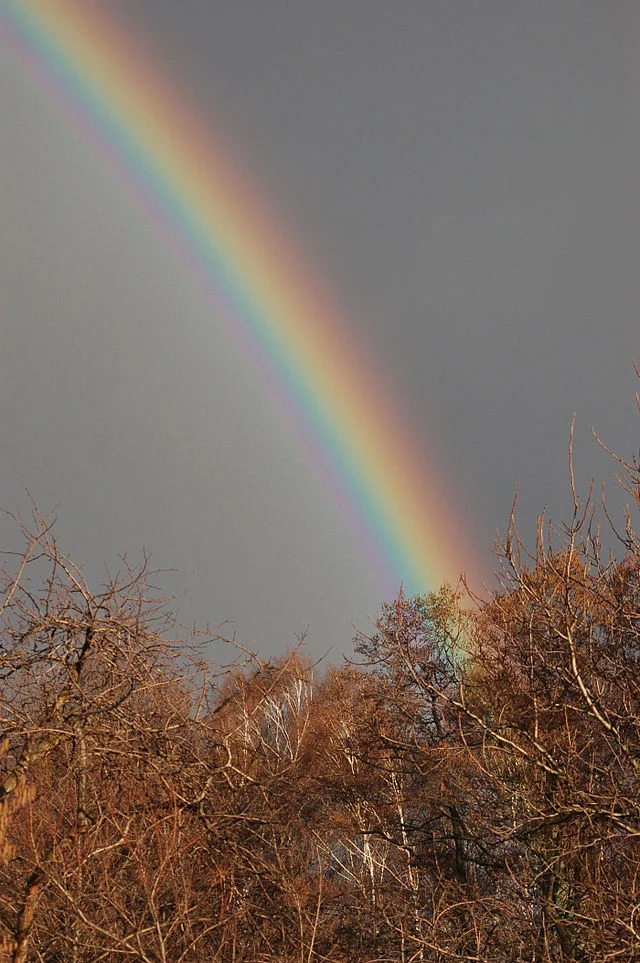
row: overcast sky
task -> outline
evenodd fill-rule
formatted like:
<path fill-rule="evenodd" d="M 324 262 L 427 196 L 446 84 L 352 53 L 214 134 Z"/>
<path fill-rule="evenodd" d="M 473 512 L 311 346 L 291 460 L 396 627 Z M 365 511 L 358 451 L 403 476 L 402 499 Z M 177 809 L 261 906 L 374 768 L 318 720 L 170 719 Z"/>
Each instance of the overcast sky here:
<path fill-rule="evenodd" d="M 520 486 L 520 520 L 526 536 L 543 504 L 559 519 L 568 513 L 567 446 L 570 416 L 577 411 L 576 464 L 581 487 L 612 472 L 588 433 L 591 424 L 624 455 L 638 450 L 631 357 L 639 355 L 638 206 L 640 9 L 630 0 L 393 0 L 286 0 L 105 0 L 105 5 L 187 90 L 204 123 L 227 136 L 266 199 L 292 231 L 409 411 L 421 445 L 448 481 L 490 581 L 494 532 L 505 525 L 516 486 Z M 1 202 L 0 505 L 24 512 L 26 485 L 44 510 L 60 501 L 58 533 L 62 546 L 98 576 L 103 561 L 149 549 L 156 566 L 181 569 L 181 616 L 200 623 L 233 620 L 240 637 L 266 654 L 281 651 L 308 627 L 314 653 L 349 650 L 353 620 L 362 625 L 394 587 L 383 584 L 301 450 L 277 404 L 211 322 L 209 306 L 152 224 L 145 222 L 109 168 L 34 79 L 6 51 L 0 60 Z"/>

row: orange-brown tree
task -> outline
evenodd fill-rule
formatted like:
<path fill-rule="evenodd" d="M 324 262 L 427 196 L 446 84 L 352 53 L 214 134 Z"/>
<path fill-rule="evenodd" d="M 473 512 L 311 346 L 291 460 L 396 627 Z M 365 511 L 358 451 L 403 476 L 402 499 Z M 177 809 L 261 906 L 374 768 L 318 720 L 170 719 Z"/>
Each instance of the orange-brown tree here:
<path fill-rule="evenodd" d="M 451 588 L 384 604 L 372 631 L 356 636 L 358 660 L 332 668 L 321 678 L 302 650 L 265 663 L 244 650 L 224 668 L 204 659 L 198 646 L 172 642 L 174 627 L 145 567 L 111 578 L 97 593 L 58 548 L 48 521 L 35 514 L 23 555 L 9 556 L 0 583 L 0 960 L 15 963 L 120 963 L 126 961 L 364 963 L 519 963 L 631 963 L 640 958 L 640 552 L 631 519 L 640 499 L 639 465 L 622 462 L 621 481 L 632 503 L 618 534 L 618 555 L 603 555 L 592 505 L 574 496 L 573 518 L 551 538 L 541 519 L 536 550 L 527 555 L 513 522 L 499 551 L 503 585 L 487 601 L 466 605 L 464 595 Z"/>

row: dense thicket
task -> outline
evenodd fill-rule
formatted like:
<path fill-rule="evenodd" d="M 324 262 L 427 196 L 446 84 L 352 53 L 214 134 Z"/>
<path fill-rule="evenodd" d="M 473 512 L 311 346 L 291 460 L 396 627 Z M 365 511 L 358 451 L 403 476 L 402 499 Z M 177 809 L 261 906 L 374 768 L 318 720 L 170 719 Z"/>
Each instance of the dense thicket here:
<path fill-rule="evenodd" d="M 60 553 L 46 522 L 36 516 L 23 557 L 7 557 L 0 617 L 0 958 L 16 961 L 266 961 L 547 961 L 577 960 L 628 963 L 640 958 L 640 548 L 627 517 L 618 558 L 602 558 L 592 511 L 575 498 L 573 518 L 552 546 L 541 522 L 537 550 L 526 556 L 512 523 L 500 553 L 503 587 L 490 601 L 470 606 L 451 588 L 386 604 L 372 633 L 356 637 L 357 658 L 314 679 L 314 666 L 300 651 L 267 664 L 245 654 L 226 669 L 200 659 L 197 647 L 170 642 L 171 626 L 145 571 L 127 573 L 93 593 L 76 567 Z M 627 493 L 638 503 L 638 466 L 622 465 Z"/>

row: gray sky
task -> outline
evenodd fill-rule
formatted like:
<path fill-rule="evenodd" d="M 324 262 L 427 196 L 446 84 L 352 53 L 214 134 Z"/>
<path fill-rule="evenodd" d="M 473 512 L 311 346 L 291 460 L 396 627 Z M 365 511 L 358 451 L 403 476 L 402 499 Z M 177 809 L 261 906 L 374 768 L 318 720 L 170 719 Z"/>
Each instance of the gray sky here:
<path fill-rule="evenodd" d="M 228 134 L 270 204 L 302 241 L 308 258 L 358 327 L 357 334 L 379 360 L 417 427 L 417 441 L 438 463 L 491 578 L 494 531 L 505 526 L 515 488 L 520 485 L 520 519 L 526 536 L 543 504 L 558 518 L 568 513 L 567 442 L 571 413 L 577 411 L 576 466 L 581 486 L 612 471 L 589 437 L 591 423 L 624 455 L 638 451 L 631 358 L 638 353 L 638 204 L 640 11 L 630 0 L 441 0 L 294 3 L 290 0 L 109 0 L 108 7 L 187 89 L 204 122 Z M 45 510 L 60 500 L 58 535 L 64 547 L 96 574 L 119 553 L 150 549 L 155 565 L 183 570 L 177 582 L 191 592 L 180 608 L 183 618 L 201 623 L 234 620 L 241 639 L 268 653 L 280 651 L 308 626 L 314 653 L 349 650 L 352 620 L 364 625 L 387 594 L 269 393 L 255 381 L 245 359 L 211 323 L 210 308 L 152 225 L 144 221 L 103 160 L 14 59 L 0 58 L 1 201 L 0 504 L 13 511 L 26 510 L 25 485 Z"/>

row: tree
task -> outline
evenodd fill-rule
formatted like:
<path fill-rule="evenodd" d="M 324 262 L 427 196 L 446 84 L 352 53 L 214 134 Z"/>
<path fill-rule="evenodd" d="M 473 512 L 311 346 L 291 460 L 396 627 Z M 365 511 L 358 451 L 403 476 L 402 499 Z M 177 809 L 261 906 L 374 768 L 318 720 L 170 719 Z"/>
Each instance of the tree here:
<path fill-rule="evenodd" d="M 3 864 L 0 870 L 0 933 L 14 963 L 35 957 L 89 960 L 106 950 L 143 959 L 180 958 L 194 948 L 207 924 L 187 917 L 185 880 L 194 874 L 187 871 L 179 883 L 180 894 L 167 895 L 193 841 L 188 810 L 179 805 L 178 783 L 194 755 L 193 701 L 198 664 L 185 647 L 175 647 L 168 634 L 172 627 L 165 605 L 151 585 L 146 565 L 109 580 L 102 592 L 92 593 L 79 569 L 59 551 L 48 521 L 35 513 L 33 528 L 22 527 L 27 549 L 3 574 L 3 597 L 0 609 L 0 717 L 5 748 L 0 771 L 0 819 L 5 841 Z"/>
<path fill-rule="evenodd" d="M 322 679 L 302 648 L 266 663 L 238 646 L 225 667 L 204 658 L 196 641 L 174 641 L 175 624 L 146 564 L 112 577 L 95 592 L 80 571 L 58 548 L 49 521 L 35 512 L 32 525 L 22 527 L 26 550 L 7 557 L 0 583 L 0 959 L 18 963 L 161 961 L 384 963 L 519 963 L 631 963 L 640 957 L 640 551 L 629 508 L 618 531 L 619 557 L 604 555 L 590 497 L 583 505 L 574 490 L 572 519 L 556 533 L 540 519 L 536 550 L 528 555 L 512 518 L 499 552 L 503 583 L 490 599 L 467 604 L 461 591 L 450 587 L 384 604 L 372 630 L 355 638 L 358 660 L 329 669 Z M 635 462 L 620 462 L 623 489 L 640 508 L 640 468 Z"/>

